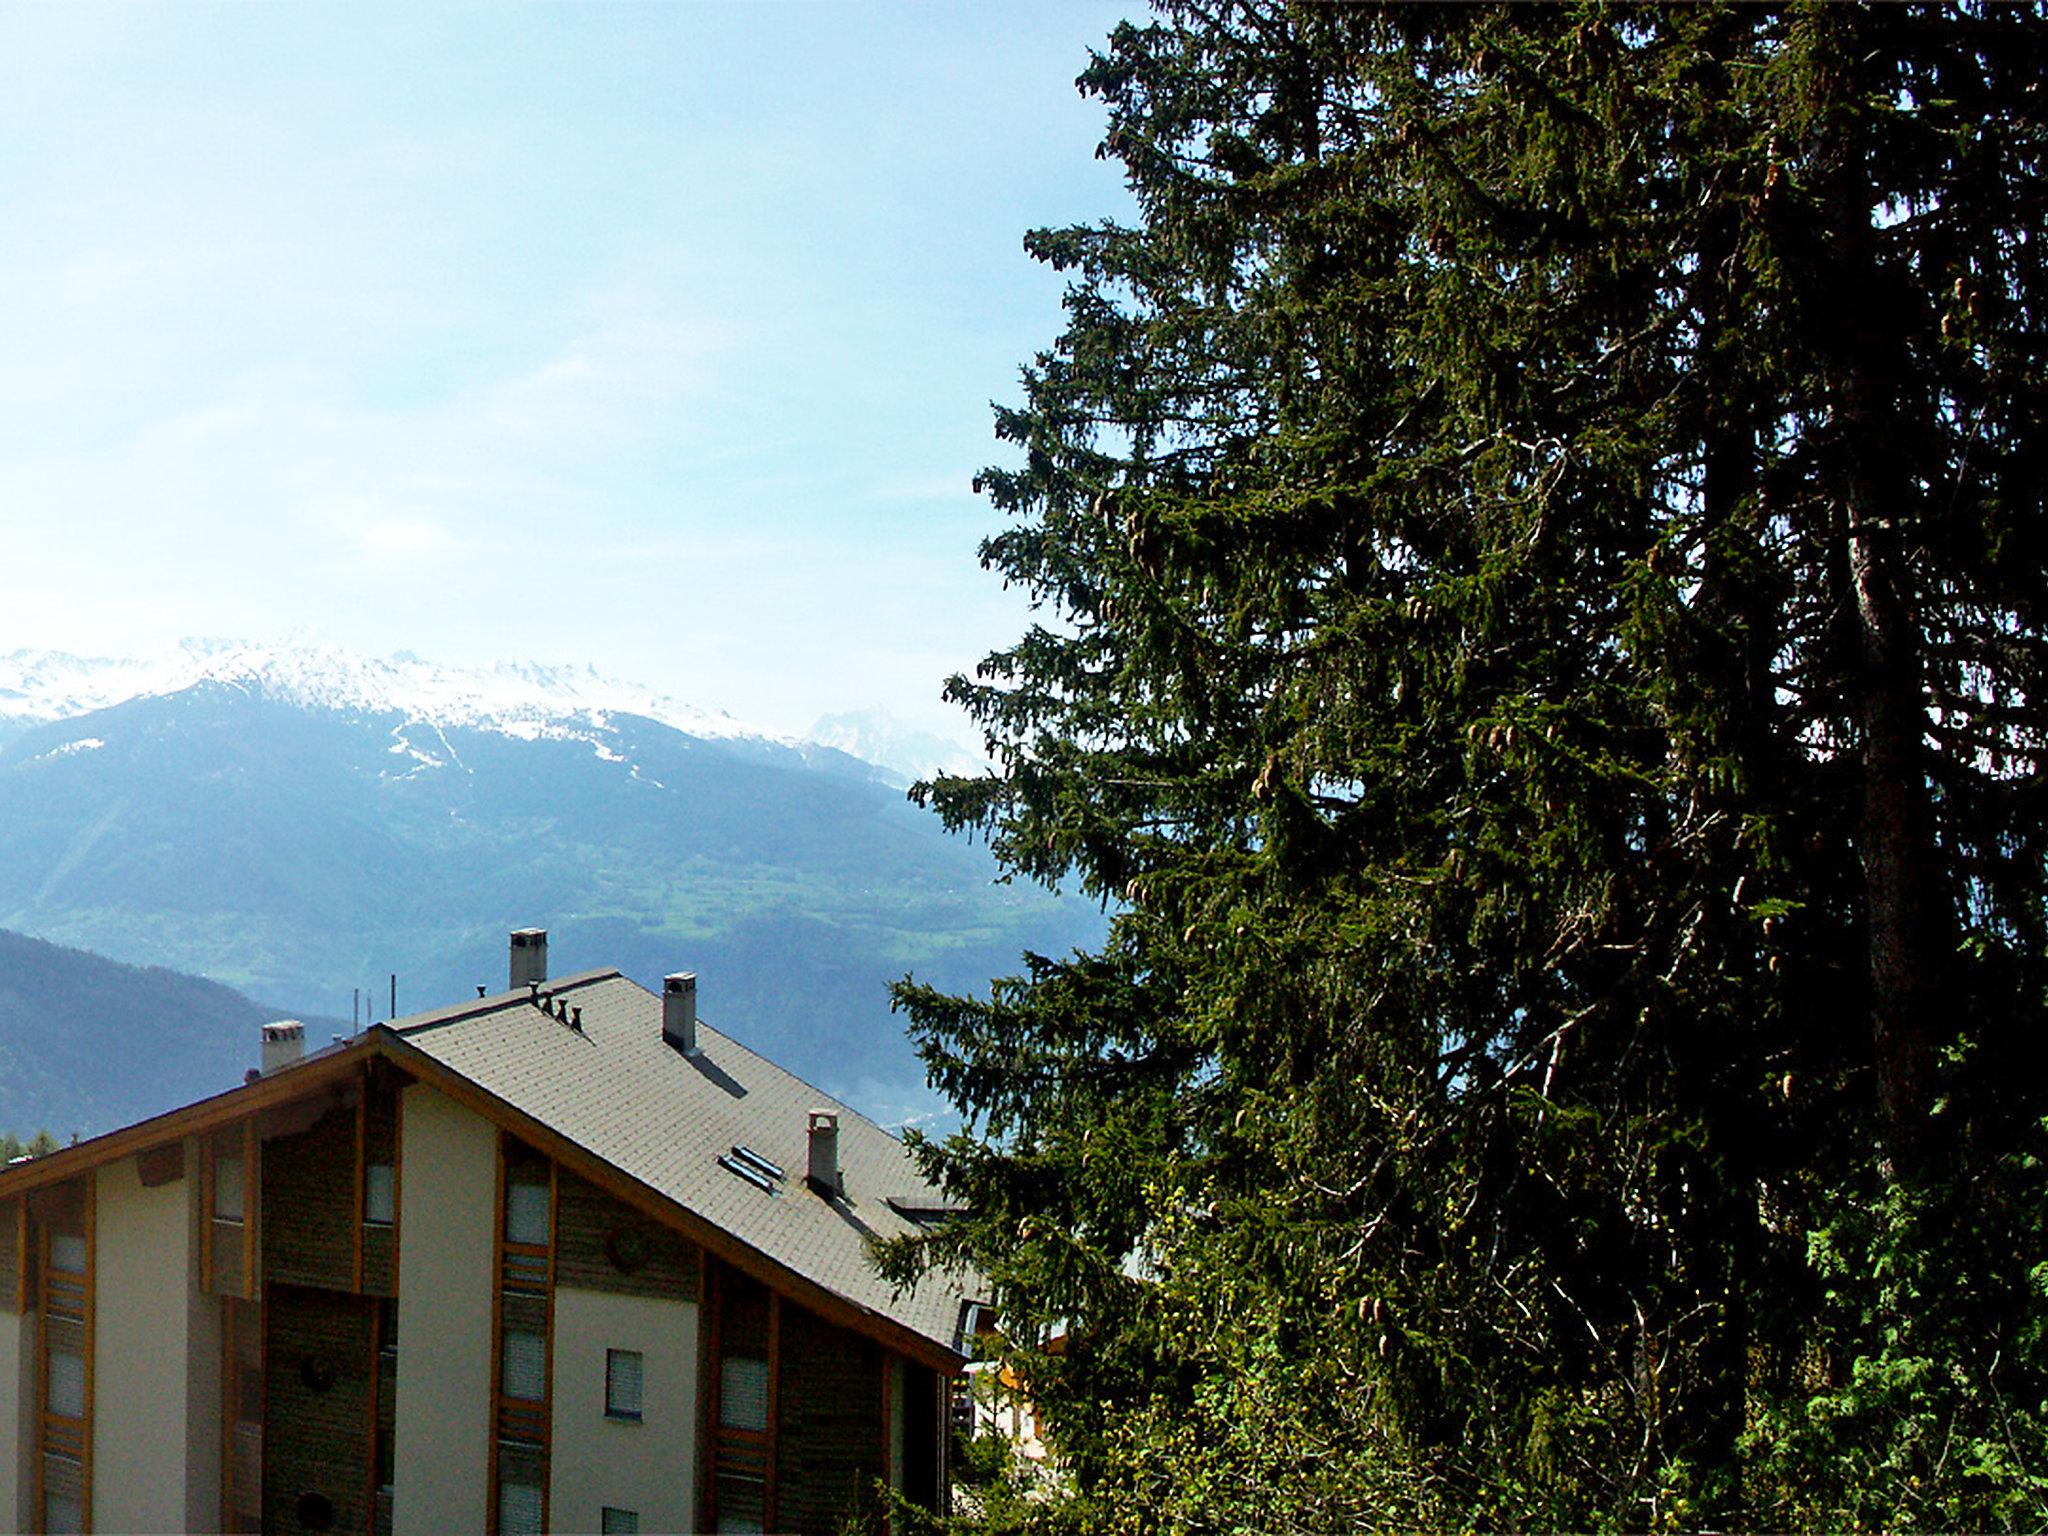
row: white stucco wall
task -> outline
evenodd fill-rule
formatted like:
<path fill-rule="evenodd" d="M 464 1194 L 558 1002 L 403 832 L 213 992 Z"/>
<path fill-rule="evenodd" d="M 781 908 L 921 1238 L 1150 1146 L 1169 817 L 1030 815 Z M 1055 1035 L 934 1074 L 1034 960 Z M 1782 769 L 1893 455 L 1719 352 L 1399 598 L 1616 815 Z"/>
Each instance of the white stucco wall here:
<path fill-rule="evenodd" d="M 394 1472 L 394 1536 L 428 1536 L 485 1529 L 491 1412 L 491 1335 L 496 1177 L 496 1128 L 425 1084 L 413 1084 L 402 1091 L 398 1308 L 399 1334 Z"/>
<path fill-rule="evenodd" d="M 550 1522 L 557 1531 L 597 1531 L 603 1506 L 637 1510 L 642 1531 L 690 1531 L 696 1527 L 695 1456 L 697 1409 L 698 1308 L 696 1303 L 615 1295 L 559 1286 L 555 1294 Z M 606 1419 L 606 1356 L 609 1349 L 638 1350 L 643 1356 L 643 1421 L 637 1425 Z"/>
<path fill-rule="evenodd" d="M 187 1523 L 189 1374 L 192 1274 L 190 1184 L 186 1178 L 148 1189 L 141 1184 L 135 1158 L 130 1157 L 100 1168 L 95 1175 L 92 1527 L 102 1531 L 160 1531 L 180 1528 Z"/>
<path fill-rule="evenodd" d="M 0 1310 L 0 1531 L 15 1532 L 32 1529 L 28 1506 L 33 1487 L 29 1455 L 33 1434 L 32 1416 L 34 1350 L 33 1315 Z"/>

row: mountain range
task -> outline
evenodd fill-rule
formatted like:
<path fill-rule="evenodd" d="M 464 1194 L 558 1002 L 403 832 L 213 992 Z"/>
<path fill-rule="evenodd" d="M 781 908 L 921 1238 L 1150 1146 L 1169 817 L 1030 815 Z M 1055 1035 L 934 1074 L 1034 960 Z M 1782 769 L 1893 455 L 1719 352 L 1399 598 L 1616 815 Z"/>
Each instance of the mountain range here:
<path fill-rule="evenodd" d="M 370 659 L 329 646 L 188 642 L 169 657 L 138 661 L 19 651 L 0 658 L 0 926 L 136 964 L 194 973 L 294 1014 L 387 1017 L 393 973 L 402 1013 L 503 985 L 507 928 L 547 926 L 555 973 L 608 964 L 650 984 L 671 970 L 697 971 L 704 1017 L 870 1114 L 899 1121 L 930 1107 L 920 1071 L 887 1004 L 886 982 L 907 973 L 966 990 L 1018 969 L 1021 950 L 1057 951 L 1099 935 L 1102 918 L 1091 903 L 1000 882 L 989 858 L 904 800 L 904 773 L 824 744 L 762 731 L 579 667 L 440 668 L 407 653 Z M 191 1062 L 189 1093 L 230 1083 L 214 1060 Z M 22 1022 L 0 1015 L 0 1051 L 20 1053 Z"/>

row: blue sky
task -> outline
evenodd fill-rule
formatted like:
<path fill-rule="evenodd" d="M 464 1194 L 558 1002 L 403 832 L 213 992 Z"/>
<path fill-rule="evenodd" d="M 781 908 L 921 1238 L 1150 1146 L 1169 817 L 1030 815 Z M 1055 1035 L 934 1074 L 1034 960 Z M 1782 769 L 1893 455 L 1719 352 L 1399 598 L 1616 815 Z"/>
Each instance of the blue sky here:
<path fill-rule="evenodd" d="M 987 402 L 1015 399 L 1017 367 L 1058 334 L 1060 280 L 1021 254 L 1027 227 L 1128 214 L 1115 169 L 1093 159 L 1102 113 L 1071 82 L 1127 6 L 1053 5 L 7 6 L 0 21 L 0 646 L 138 653 L 193 634 L 270 640 L 298 631 L 378 654 L 406 648 L 438 660 L 586 662 L 777 729 L 801 729 L 826 711 L 879 706 L 913 724 L 972 734 L 937 698 L 943 677 L 1020 632 L 1026 609 L 973 559 L 993 514 L 967 488 L 976 469 L 998 457 Z"/>

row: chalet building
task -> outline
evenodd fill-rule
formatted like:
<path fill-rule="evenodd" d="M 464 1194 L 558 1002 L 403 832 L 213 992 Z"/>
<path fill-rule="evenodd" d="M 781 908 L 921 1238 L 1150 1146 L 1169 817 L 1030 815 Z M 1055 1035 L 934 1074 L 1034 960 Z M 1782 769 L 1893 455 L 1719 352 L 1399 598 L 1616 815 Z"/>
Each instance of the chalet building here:
<path fill-rule="evenodd" d="M 608 969 L 548 980 L 543 932 L 512 935 L 510 990 L 404 1019 L 304 1055 L 297 1025 L 266 1025 L 263 1070 L 230 1092 L 0 1171 L 0 1528 L 23 1531 L 516 1532 L 832 1530 L 880 1479 L 927 1507 L 945 1498 L 948 1385 L 963 1368 L 964 1289 L 931 1279 L 899 1296 L 871 1268 L 869 1242 L 914 1231 L 943 1213 L 895 1138 L 696 1019 L 695 977 L 674 974 L 659 997 Z"/>

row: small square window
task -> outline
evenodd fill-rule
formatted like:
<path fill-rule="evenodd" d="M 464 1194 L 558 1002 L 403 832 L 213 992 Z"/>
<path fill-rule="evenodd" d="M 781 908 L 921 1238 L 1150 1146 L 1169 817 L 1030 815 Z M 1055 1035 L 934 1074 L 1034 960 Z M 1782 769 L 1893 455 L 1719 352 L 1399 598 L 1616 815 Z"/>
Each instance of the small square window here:
<path fill-rule="evenodd" d="M 364 1171 L 364 1201 L 363 1220 L 368 1225 L 390 1226 L 395 1218 L 395 1170 L 391 1164 L 368 1164 Z"/>
<path fill-rule="evenodd" d="M 245 1201 L 244 1165 L 241 1157 L 231 1156 L 216 1157 L 214 1164 L 214 1216 L 216 1220 L 239 1222 L 244 1219 Z"/>
<path fill-rule="evenodd" d="M 49 1261 L 52 1269 L 66 1274 L 83 1275 L 87 1267 L 87 1245 L 83 1234 L 52 1231 L 50 1235 Z"/>
<path fill-rule="evenodd" d="M 549 1191 L 546 1184 L 512 1183 L 506 1189 L 505 1237 L 508 1242 L 531 1246 L 547 1246 L 549 1239 Z"/>
<path fill-rule="evenodd" d="M 639 1515 L 636 1510 L 605 1506 L 601 1510 L 601 1536 L 637 1536 L 640 1530 Z"/>
<path fill-rule="evenodd" d="M 641 1351 L 607 1350 L 606 1395 L 606 1415 L 610 1418 L 641 1422 L 643 1409 L 643 1357 Z"/>

